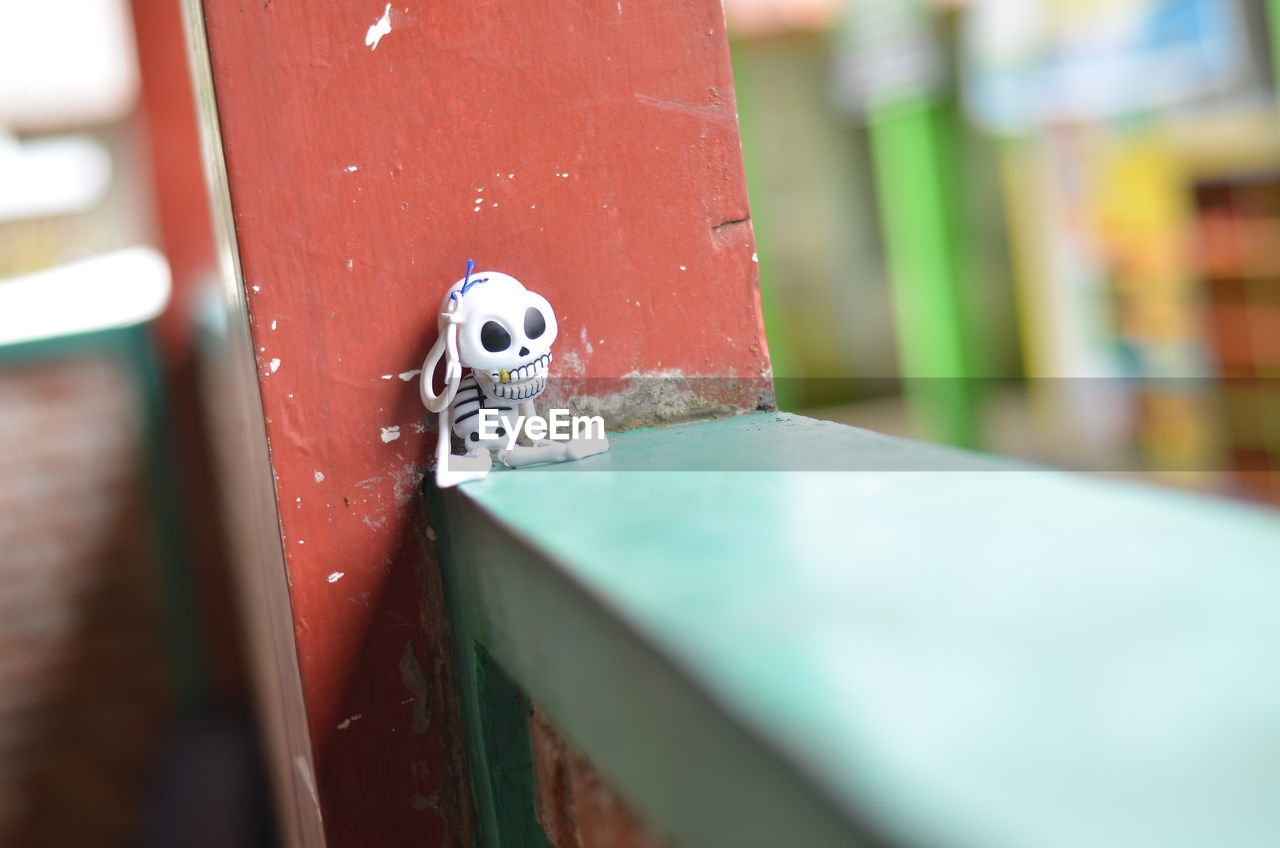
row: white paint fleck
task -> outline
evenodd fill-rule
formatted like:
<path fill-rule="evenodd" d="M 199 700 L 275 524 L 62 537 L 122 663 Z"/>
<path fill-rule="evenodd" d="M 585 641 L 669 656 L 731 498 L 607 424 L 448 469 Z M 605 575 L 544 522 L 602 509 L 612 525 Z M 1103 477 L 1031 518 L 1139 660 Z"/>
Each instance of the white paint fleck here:
<path fill-rule="evenodd" d="M 585 352 L 589 355 L 593 353 L 593 346 L 590 341 L 587 334 L 587 330 L 585 326 L 583 326 L 580 331 L 580 340 L 584 348 Z"/>
<path fill-rule="evenodd" d="M 497 207 L 499 206 L 499 203 L 497 202 L 493 202 L 491 205 L 496 208 Z"/>
<path fill-rule="evenodd" d="M 687 266 L 683 265 L 680 265 L 679 268 L 682 272 L 683 271 L 687 270 Z"/>
<path fill-rule="evenodd" d="M 381 427 L 381 439 L 383 443 L 388 443 L 399 438 L 401 434 L 399 426 Z"/>
<path fill-rule="evenodd" d="M 433 527 L 428 526 L 426 531 L 426 535 L 429 540 L 434 542 L 438 539 Z"/>
<path fill-rule="evenodd" d="M 346 172 L 351 173 L 355 172 L 359 170 L 359 166 L 354 164 L 346 167 L 345 170 Z"/>
<path fill-rule="evenodd" d="M 478 192 L 482 192 L 486 189 L 483 187 L 479 187 L 475 190 Z"/>
<path fill-rule="evenodd" d="M 363 718 L 362 714 L 354 714 L 337 725 L 337 729 L 342 730 L 349 728 L 352 723 L 360 720 Z"/>
<path fill-rule="evenodd" d="M 347 262 L 346 266 L 349 270 L 353 268 L 354 260 L 352 259 L 348 259 Z"/>
<path fill-rule="evenodd" d="M 754 252 L 753 253 L 751 259 L 752 263 L 758 263 L 758 253 Z"/>
<path fill-rule="evenodd" d="M 507 176 L 508 179 L 513 179 L 515 175 L 514 173 L 509 173 Z"/>
<path fill-rule="evenodd" d="M 483 201 L 483 197 L 476 197 L 473 201 L 473 203 L 478 204 L 482 202 Z"/>
<path fill-rule="evenodd" d="M 344 577 L 346 573 L 338 571 L 335 571 L 328 575 L 327 582 L 331 584 L 336 582 Z"/>
<path fill-rule="evenodd" d="M 322 471 L 316 470 L 314 473 L 314 478 L 317 483 L 324 481 L 325 477 Z"/>
<path fill-rule="evenodd" d="M 295 395 L 291 393 L 286 396 L 289 398 L 294 398 L 295 396 Z"/>
<path fill-rule="evenodd" d="M 378 44 L 383 37 L 391 32 L 390 12 L 391 4 L 387 3 L 383 14 L 379 20 L 368 29 L 365 39 L 365 45 L 375 51 Z"/>
<path fill-rule="evenodd" d="M 530 209 L 536 209 L 536 204 L 531 204 Z"/>
<path fill-rule="evenodd" d="M 272 320 L 270 327 L 271 330 L 276 330 L 278 325 L 278 321 L 276 320 Z"/>
<path fill-rule="evenodd" d="M 406 382 L 412 380 L 413 378 L 421 373 L 421 369 L 413 369 L 413 370 L 402 372 L 398 375 L 401 380 Z"/>
<path fill-rule="evenodd" d="M 482 209 L 481 208 L 480 206 L 476 206 L 473 208 L 473 212 L 478 212 Z"/>
<path fill-rule="evenodd" d="M 259 347 L 259 352 L 265 352 L 266 348 L 264 347 Z"/>
<path fill-rule="evenodd" d="M 301 545 L 305 544 L 305 540 L 303 540 L 299 539 L 298 542 L 299 545 Z"/>
<path fill-rule="evenodd" d="M 392 379 L 394 375 L 390 374 L 384 374 L 386 375 L 381 375 L 380 379 L 385 380 L 390 380 Z"/>
<path fill-rule="evenodd" d="M 261 291 L 261 289 L 259 285 L 251 285 L 251 290 L 256 293 Z"/>
<path fill-rule="evenodd" d="M 268 366 L 271 373 L 275 373 L 279 369 L 281 362 L 281 358 L 272 358 L 270 361 Z"/>
<path fill-rule="evenodd" d="M 616 4 L 617 13 L 620 17 L 622 14 L 622 5 L 621 0 L 618 0 Z"/>

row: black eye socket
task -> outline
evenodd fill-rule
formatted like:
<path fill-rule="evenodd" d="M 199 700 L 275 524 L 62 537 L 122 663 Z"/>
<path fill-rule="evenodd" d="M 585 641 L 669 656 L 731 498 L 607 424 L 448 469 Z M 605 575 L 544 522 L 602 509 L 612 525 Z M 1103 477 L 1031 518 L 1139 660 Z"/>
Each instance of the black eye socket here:
<path fill-rule="evenodd" d="M 485 349 L 491 352 L 501 352 L 510 347 L 512 339 L 509 332 L 500 324 L 494 321 L 488 321 L 482 326 L 480 336 L 481 342 Z"/>
<path fill-rule="evenodd" d="M 546 330 L 546 324 L 545 319 L 540 310 L 534 307 L 529 307 L 526 311 L 524 317 L 524 329 L 526 337 L 530 339 L 535 339 L 541 336 Z"/>

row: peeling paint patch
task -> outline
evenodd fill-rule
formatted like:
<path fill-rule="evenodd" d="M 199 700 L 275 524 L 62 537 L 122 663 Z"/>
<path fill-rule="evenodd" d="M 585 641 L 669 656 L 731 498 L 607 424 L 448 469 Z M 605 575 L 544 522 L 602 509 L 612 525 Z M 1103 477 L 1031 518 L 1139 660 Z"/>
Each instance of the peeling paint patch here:
<path fill-rule="evenodd" d="M 318 470 L 314 472 L 314 478 L 317 483 L 324 482 L 325 476 L 322 472 Z"/>
<path fill-rule="evenodd" d="M 399 438 L 401 434 L 399 426 L 381 427 L 381 439 L 383 443 L 388 443 Z"/>
<path fill-rule="evenodd" d="M 399 373 L 399 379 L 406 382 L 412 380 L 413 378 L 421 373 L 421 368 Z"/>
<path fill-rule="evenodd" d="M 356 713 L 344 720 L 336 726 L 338 730 L 345 730 L 349 728 L 351 724 L 360 720 L 364 717 L 362 714 Z"/>
<path fill-rule="evenodd" d="M 269 363 L 269 369 L 271 373 L 275 373 L 279 368 L 281 363 L 281 359 L 277 358 L 272 358 Z"/>
<path fill-rule="evenodd" d="M 399 664 L 399 669 L 403 685 L 414 697 L 412 717 L 414 731 L 425 736 L 430 728 L 430 718 L 427 713 L 427 705 L 429 701 L 429 690 L 426 673 L 414 649 L 413 642 L 408 642 Z"/>
<path fill-rule="evenodd" d="M 393 480 L 393 495 L 397 506 L 403 506 L 411 501 L 413 494 L 421 483 L 424 475 L 424 469 L 415 462 L 408 462 L 400 471 L 391 471 L 391 476 Z"/>
<path fill-rule="evenodd" d="M 278 325 L 278 321 L 276 320 L 272 320 L 270 327 L 271 330 L 276 330 Z"/>
<path fill-rule="evenodd" d="M 380 379 L 385 380 L 390 380 L 392 379 L 394 375 L 390 374 L 380 375 Z"/>
<path fill-rule="evenodd" d="M 391 32 L 390 12 L 391 4 L 387 3 L 383 14 L 380 19 L 369 28 L 366 35 L 364 44 L 372 50 L 375 50 L 382 38 Z"/>
<path fill-rule="evenodd" d="M 344 572 L 336 571 L 327 576 L 327 582 L 331 584 L 336 582 L 341 579 L 345 576 Z"/>

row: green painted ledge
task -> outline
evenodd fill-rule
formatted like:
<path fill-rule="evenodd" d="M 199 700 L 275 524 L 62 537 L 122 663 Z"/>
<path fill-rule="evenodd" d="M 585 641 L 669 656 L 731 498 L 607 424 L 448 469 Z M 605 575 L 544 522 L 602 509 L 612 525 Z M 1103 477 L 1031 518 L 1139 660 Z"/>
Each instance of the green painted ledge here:
<path fill-rule="evenodd" d="M 448 590 L 464 662 L 481 649 L 548 713 L 653 827 L 680 846 L 899 845 L 956 848 L 1217 848 L 1280 845 L 1280 517 L 1248 507 L 993 460 L 789 415 L 766 414 L 615 436 L 611 453 L 572 465 L 506 472 L 429 497 L 440 514 Z M 538 845 L 538 834 L 510 832 L 511 804 L 528 804 L 527 786 L 516 792 L 478 790 L 482 845 Z M 472 781 L 487 781 L 479 686 L 463 677 L 464 710 L 472 717 Z M 686 462 L 715 471 L 658 471 Z M 799 466 L 865 470 L 784 470 L 795 455 Z M 505 774 L 522 766 L 517 762 L 488 763 Z"/>

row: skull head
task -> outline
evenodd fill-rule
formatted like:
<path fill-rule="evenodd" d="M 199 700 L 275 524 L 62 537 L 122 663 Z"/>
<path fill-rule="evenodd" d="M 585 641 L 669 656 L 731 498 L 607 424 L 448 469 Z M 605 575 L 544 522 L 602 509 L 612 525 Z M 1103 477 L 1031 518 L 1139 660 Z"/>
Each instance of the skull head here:
<path fill-rule="evenodd" d="M 446 294 L 442 303 L 442 313 L 453 313 L 459 325 L 458 348 L 461 364 L 472 369 L 476 376 L 497 397 L 521 400 L 534 398 L 544 390 L 551 357 L 550 349 L 557 336 L 558 328 L 554 312 L 546 299 L 528 290 L 516 278 L 497 272 L 475 272 L 454 284 Z"/>

